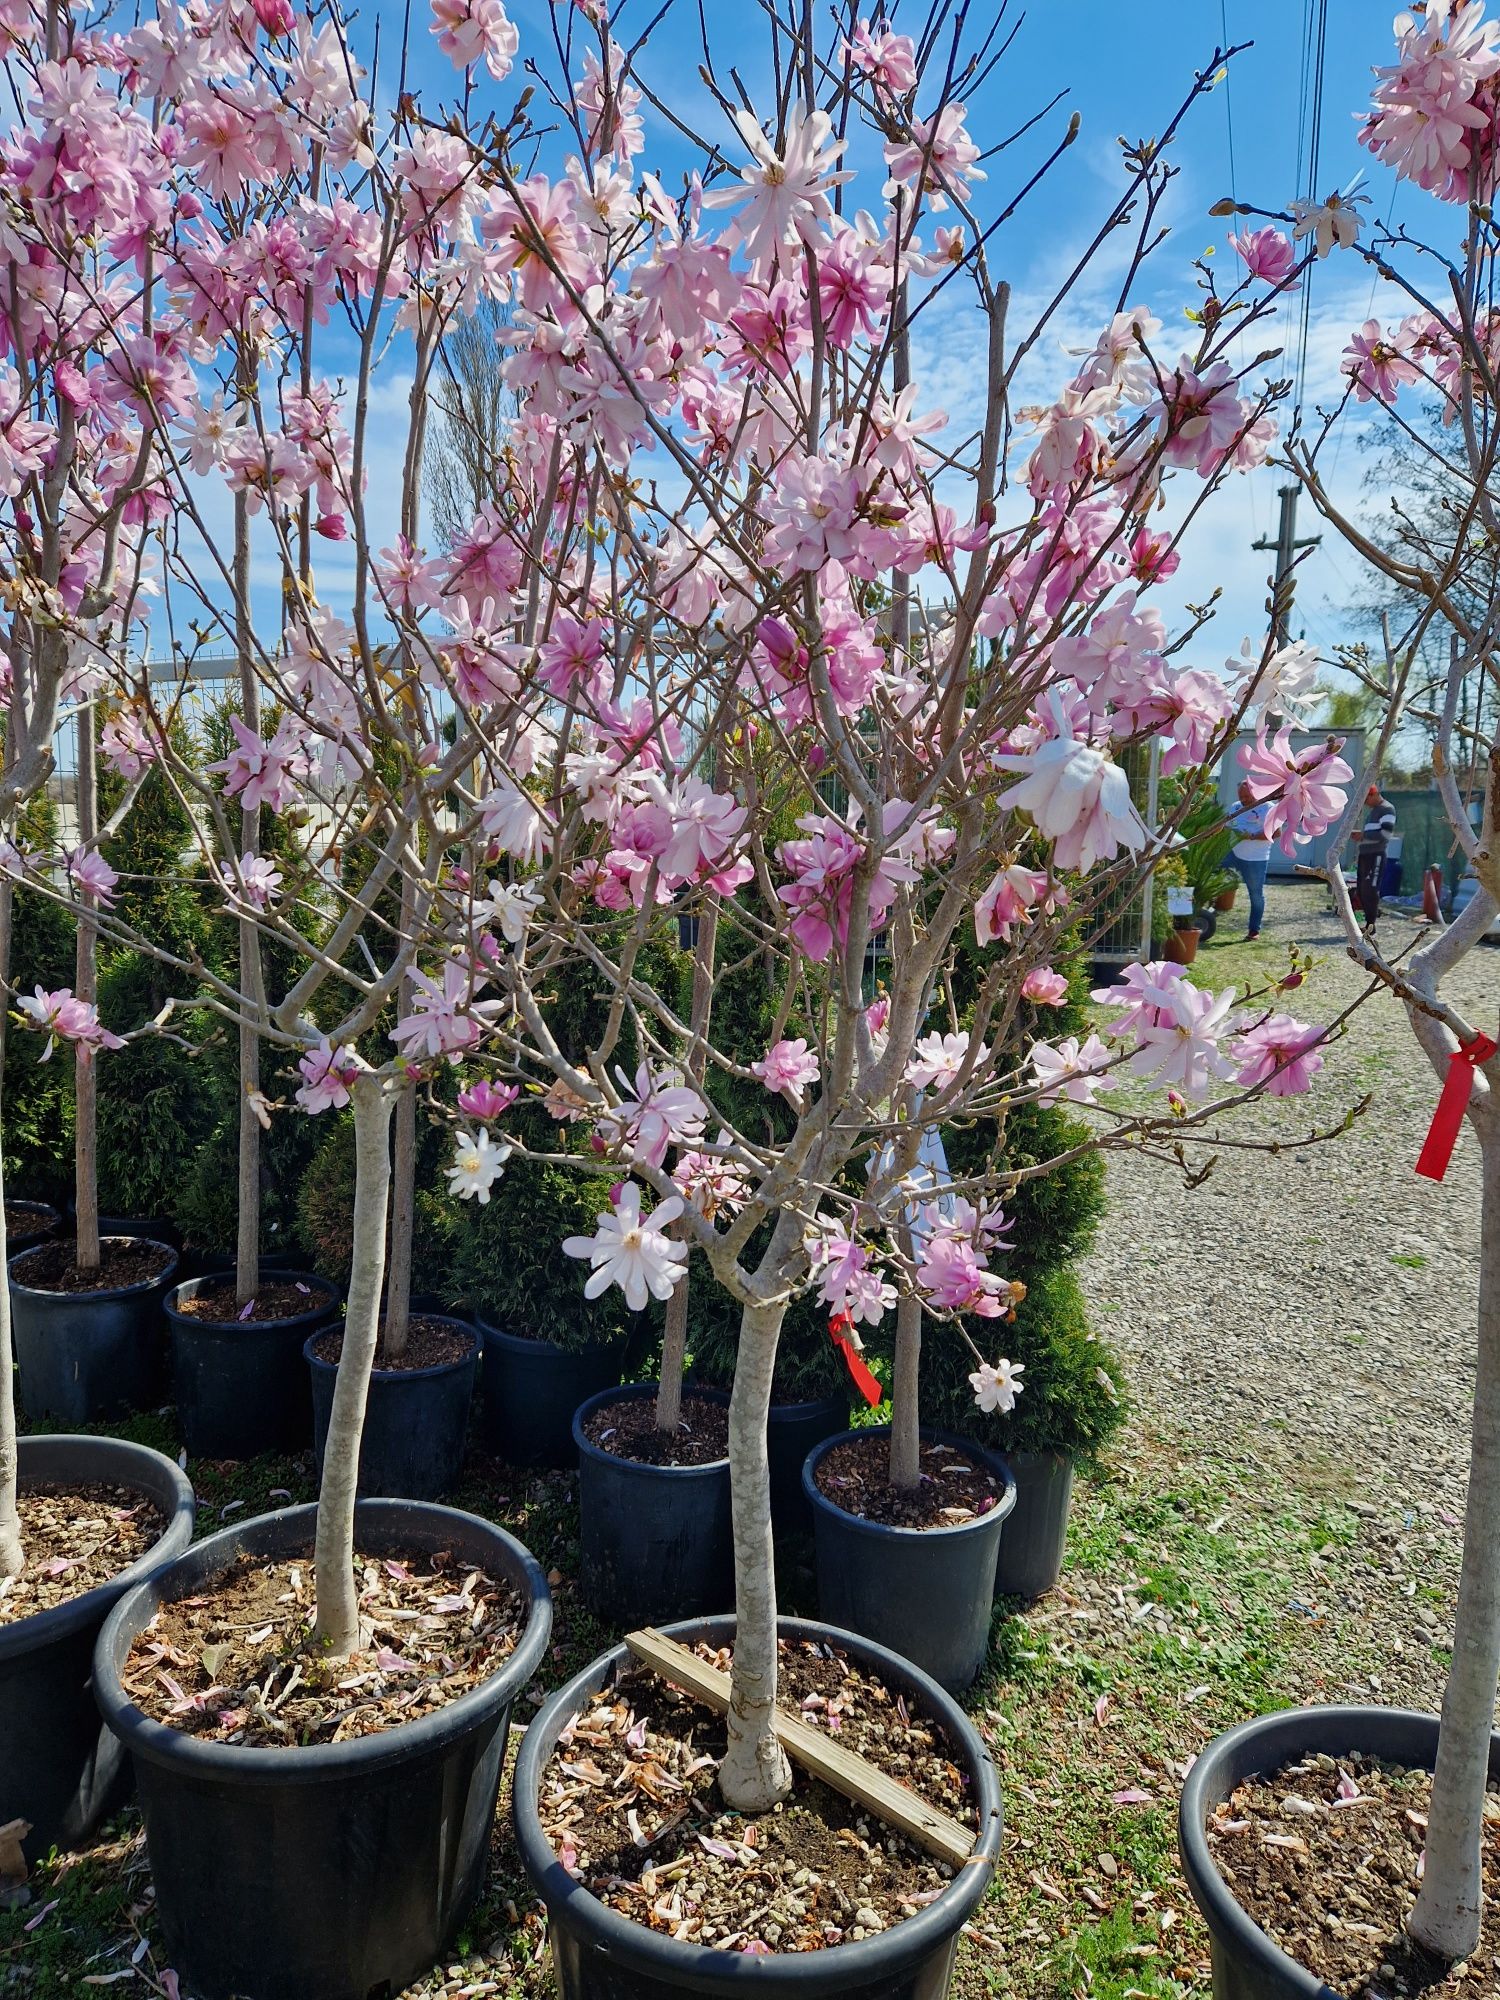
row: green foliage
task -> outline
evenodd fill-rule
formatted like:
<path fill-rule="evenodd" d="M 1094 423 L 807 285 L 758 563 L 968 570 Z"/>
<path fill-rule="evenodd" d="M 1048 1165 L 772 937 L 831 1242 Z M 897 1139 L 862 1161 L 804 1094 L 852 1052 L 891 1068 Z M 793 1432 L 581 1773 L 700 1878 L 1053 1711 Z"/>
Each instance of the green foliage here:
<path fill-rule="evenodd" d="M 347 1286 L 352 1263 L 356 1160 L 352 1116 L 346 1111 L 293 1121 L 313 1128 L 312 1153 L 296 1192 L 296 1237 L 310 1270 Z M 446 1127 L 419 1118 L 416 1169 L 416 1196 L 413 1241 L 412 1294 L 440 1296 L 445 1305 L 462 1303 L 462 1290 L 451 1268 L 446 1197 L 434 1191 L 442 1186 L 440 1171 L 448 1146 Z"/>
<path fill-rule="evenodd" d="M 7 1024 L 4 1069 L 4 1161 L 6 1187 L 17 1195 L 59 1203 L 73 1192 L 71 1152 L 72 1062 L 66 1045 L 45 1059 L 46 1037 L 19 1026 L 13 1017 Z M 66 910 L 33 891 L 17 885 L 12 902 L 11 986 L 17 993 L 31 993 L 39 984 L 49 991 L 74 984 L 76 929 Z M 49 800 L 37 799 L 21 818 L 20 845 L 50 846 L 54 814 Z"/>
<path fill-rule="evenodd" d="M 814 1400 L 851 1391 L 845 1362 L 829 1336 L 827 1310 L 813 1293 L 805 1293 L 790 1304 L 782 1326 L 773 1381 L 773 1402 L 786 1403 Z M 737 1301 L 717 1282 L 700 1253 L 694 1253 L 690 1263 L 688 1312 L 690 1367 L 694 1379 L 728 1389 L 732 1384 L 742 1311 Z M 748 1261 L 755 1262 L 754 1243 Z"/>
<path fill-rule="evenodd" d="M 568 1350 L 646 1333 L 642 1321 L 660 1316 L 631 1314 L 617 1287 L 592 1302 L 583 1296 L 588 1266 L 562 1251 L 565 1236 L 594 1234 L 597 1217 L 608 1210 L 615 1176 L 513 1157 L 486 1206 L 440 1197 L 450 1287 L 482 1318 L 501 1329 L 549 1341 Z M 560 1129 L 533 1105 L 507 1123 L 537 1149 L 556 1150 Z"/>
<path fill-rule="evenodd" d="M 1014 1410 L 1006 1416 L 979 1411 L 967 1378 L 974 1364 L 965 1343 L 940 1323 L 928 1322 L 924 1336 L 921 1403 L 923 1422 L 960 1431 L 1002 1451 L 1057 1450 L 1087 1464 L 1122 1423 L 1126 1412 L 1124 1377 L 1118 1358 L 1091 1330 L 1082 1290 L 1072 1270 L 1062 1266 L 1036 1275 L 1011 1325 L 971 1323 L 971 1332 L 989 1359 L 999 1353 L 1024 1367 L 1023 1386 Z"/>

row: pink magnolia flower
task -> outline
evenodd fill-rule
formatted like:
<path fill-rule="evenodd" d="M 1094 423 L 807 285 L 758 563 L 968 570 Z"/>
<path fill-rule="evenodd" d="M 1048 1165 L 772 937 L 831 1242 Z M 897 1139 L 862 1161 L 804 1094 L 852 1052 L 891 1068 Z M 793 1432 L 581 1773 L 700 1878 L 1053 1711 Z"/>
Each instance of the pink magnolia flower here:
<path fill-rule="evenodd" d="M 1143 526 L 1132 539 L 1129 549 L 1130 559 L 1129 576 L 1143 586 L 1165 581 L 1178 569 L 1181 559 L 1172 545 L 1172 536 L 1167 533 L 1157 533 Z"/>
<path fill-rule="evenodd" d="M 1008 943 L 1014 926 L 1030 921 L 1030 912 L 1047 890 L 1048 878 L 1045 874 L 1013 864 L 999 870 L 976 903 L 974 917 L 977 942 L 983 946 L 999 941 Z"/>
<path fill-rule="evenodd" d="M 284 719 L 269 745 L 236 714 L 228 716 L 236 745 L 227 758 L 206 765 L 206 771 L 224 773 L 226 796 L 236 797 L 247 811 L 263 805 L 275 812 L 282 812 L 296 797 L 308 769 L 299 726 L 290 715 Z"/>
<path fill-rule="evenodd" d="M 603 623 L 597 618 L 582 622 L 565 613 L 555 615 L 549 635 L 539 650 L 539 678 L 545 687 L 563 701 L 577 701 L 581 695 L 592 701 L 603 700 L 609 691 L 604 666 L 605 643 Z"/>
<path fill-rule="evenodd" d="M 744 1169 L 720 1153 L 709 1150 L 687 1150 L 680 1153 L 672 1171 L 672 1179 L 684 1197 L 699 1212 L 711 1220 L 718 1214 L 734 1214 L 743 1206 L 751 1192 L 750 1180 Z M 727 1143 L 725 1135 L 720 1133 L 720 1143 Z"/>
<path fill-rule="evenodd" d="M 1158 1026 L 1172 1017 L 1172 988 L 1185 977 L 1185 968 L 1168 960 L 1128 965 L 1113 986 L 1093 990 L 1091 997 L 1101 1005 L 1123 1007 L 1124 1011 L 1108 1025 L 1107 1034 L 1111 1040 L 1123 1040 L 1145 1028 Z"/>
<path fill-rule="evenodd" d="M 860 502 L 860 476 L 855 469 L 839 466 L 820 456 L 791 453 L 777 466 L 764 508 L 769 525 L 765 541 L 767 563 L 796 570 L 818 571 L 830 560 L 846 562 L 858 551 L 857 515 Z"/>
<path fill-rule="evenodd" d="M 1269 743 L 1263 731 L 1254 745 L 1241 746 L 1238 756 L 1255 801 L 1273 800 L 1265 825 L 1266 836 L 1277 840 L 1283 854 L 1293 857 L 1298 842 L 1320 836 L 1332 825 L 1347 805 L 1347 794 L 1339 788 L 1353 779 L 1352 769 L 1338 754 L 1343 742 L 1333 737 L 1300 752 L 1293 748 L 1290 729 L 1284 726 Z"/>
<path fill-rule="evenodd" d="M 1233 1066 L 1220 1051 L 1219 1043 L 1226 1030 L 1227 1017 L 1236 997 L 1233 987 L 1215 995 L 1185 980 L 1173 981 L 1165 990 L 1169 999 L 1154 1023 L 1142 1022 L 1136 1032 L 1136 1048 L 1126 1067 L 1133 1073 L 1179 1090 L 1186 1098 L 1199 1099 L 1206 1095 L 1214 1080 L 1226 1080 L 1234 1074 Z"/>
<path fill-rule="evenodd" d="M 1361 133 L 1361 142 L 1401 175 L 1448 200 L 1467 200 L 1472 152 L 1487 127 L 1493 129 L 1494 105 L 1478 102 L 1482 86 L 1500 70 L 1500 23 L 1484 20 L 1483 0 L 1427 0 L 1425 7 L 1397 15 L 1398 62 L 1377 72 L 1373 114 Z M 1481 185 L 1480 200 L 1488 198 Z"/>
<path fill-rule="evenodd" d="M 1344 353 L 1340 372 L 1352 379 L 1356 400 L 1360 402 L 1375 400 L 1388 404 L 1395 400 L 1401 388 L 1421 380 L 1420 372 L 1398 343 L 1387 338 L 1378 320 L 1370 318 L 1353 334 Z"/>
<path fill-rule="evenodd" d="M 1311 1087 L 1313 1077 L 1324 1067 L 1323 1032 L 1286 1014 L 1274 1014 L 1239 1034 L 1230 1046 L 1241 1064 L 1236 1081 L 1245 1088 L 1264 1084 L 1269 1095 L 1284 1096 L 1303 1093 Z"/>
<path fill-rule="evenodd" d="M 351 1048 L 345 1045 L 334 1048 L 325 1038 L 299 1059 L 298 1068 L 303 1080 L 296 1093 L 296 1101 L 311 1115 L 329 1109 L 341 1109 L 350 1103 L 350 1086 L 359 1073 L 359 1065 Z"/>
<path fill-rule="evenodd" d="M 662 1201 L 647 1215 L 640 1212 L 641 1189 L 632 1180 L 620 1188 L 611 1211 L 599 1215 L 593 1237 L 566 1237 L 562 1246 L 567 1256 L 589 1260 L 593 1270 L 584 1287 L 585 1298 L 597 1298 L 612 1285 L 621 1286 L 629 1310 L 643 1311 L 649 1298 L 666 1300 L 677 1283 L 687 1275 L 688 1245 L 670 1240 L 665 1228 L 684 1213 L 684 1201 L 675 1195 Z"/>
<path fill-rule="evenodd" d="M 911 38 L 883 26 L 873 31 L 867 20 L 862 18 L 844 45 L 844 54 L 852 69 L 875 85 L 878 90 L 900 97 L 917 87 L 918 77 L 914 45 Z"/>
<path fill-rule="evenodd" d="M 621 1103 L 600 1115 L 595 1132 L 608 1148 L 623 1148 L 632 1160 L 659 1169 L 670 1145 L 696 1145 L 703 1137 L 707 1108 L 698 1090 L 685 1083 L 681 1071 L 669 1066 L 655 1072 L 644 1061 L 638 1068 L 633 1084 L 622 1070 L 615 1071 L 622 1093 Z"/>
<path fill-rule="evenodd" d="M 1271 225 L 1257 229 L 1247 228 L 1228 240 L 1244 262 L 1251 279 L 1270 285 L 1281 285 L 1291 274 L 1297 265 L 1297 253 L 1290 239 L 1280 230 Z"/>
<path fill-rule="evenodd" d="M 895 1287 L 881 1276 L 866 1246 L 835 1227 L 810 1236 L 806 1243 L 813 1271 L 819 1282 L 819 1298 L 833 1315 L 845 1314 L 852 1323 L 876 1325 L 896 1301 Z"/>
<path fill-rule="evenodd" d="M 885 159 L 891 178 L 887 185 L 888 193 L 903 188 L 924 194 L 928 209 L 935 212 L 946 208 L 948 191 L 962 197 L 970 183 L 988 178 L 977 164 L 983 155 L 964 125 L 966 106 L 960 102 L 950 102 L 942 106 L 934 119 L 912 118 L 909 137 L 886 142 Z"/>
<path fill-rule="evenodd" d="M 81 847 L 70 851 L 64 857 L 66 874 L 75 891 L 91 898 L 106 909 L 112 907 L 119 878 L 117 873 L 96 850 L 87 850 Z"/>
<path fill-rule="evenodd" d="M 763 276 L 780 262 L 782 247 L 791 242 L 815 243 L 819 225 L 828 222 L 834 213 L 827 191 L 853 178 L 849 173 L 832 171 L 849 142 L 834 136 L 831 118 L 820 109 L 809 113 L 798 106 L 788 120 L 783 153 L 778 154 L 748 109 L 735 113 L 739 131 L 752 156 L 752 163 L 740 170 L 739 185 L 715 189 L 702 197 L 706 207 L 734 207 L 736 211 L 725 240 L 743 244 L 757 272 Z"/>
<path fill-rule="evenodd" d="M 497 1085 L 488 1079 L 481 1079 L 458 1092 L 457 1107 L 463 1115 L 487 1124 L 502 1116 L 517 1100 L 520 1094 L 519 1084 Z"/>
<path fill-rule="evenodd" d="M 1058 1006 L 1067 997 L 1068 983 L 1066 976 L 1047 966 L 1039 966 L 1031 969 L 1023 980 L 1021 990 L 1023 997 L 1039 1005 Z"/>
<path fill-rule="evenodd" d="M 267 909 L 278 893 L 283 881 L 282 873 L 271 858 L 246 853 L 240 858 L 238 880 L 234 865 L 227 861 L 220 861 L 219 872 L 226 889 L 233 896 L 256 908 Z"/>
<path fill-rule="evenodd" d="M 1007 1311 L 1012 1289 L 1007 1281 L 986 1269 L 982 1258 L 972 1242 L 956 1237 L 938 1237 L 925 1244 L 918 1262 L 917 1283 L 937 1310 L 970 1313 L 985 1317 L 1000 1317 Z"/>
<path fill-rule="evenodd" d="M 447 1055 L 450 1059 L 475 1046 L 482 1037 L 485 1018 L 496 1010 L 500 1002 L 476 1002 L 471 972 L 461 962 L 451 959 L 444 964 L 441 984 L 415 968 L 409 976 L 415 990 L 412 1012 L 398 1021 L 389 1034 L 407 1060 Z"/>
<path fill-rule="evenodd" d="M 49 992 L 39 984 L 32 995 L 18 995 L 16 1003 L 28 1027 L 48 1034 L 48 1042 L 41 1061 L 50 1060 L 57 1038 L 73 1042 L 87 1063 L 99 1049 L 118 1049 L 124 1047 L 124 1040 L 102 1026 L 95 1006 L 75 997 L 71 989 L 64 988 Z"/>
<path fill-rule="evenodd" d="M 993 1365 L 981 1363 L 979 1369 L 968 1376 L 978 1407 L 987 1414 L 1008 1413 L 1014 1408 L 1016 1398 L 1025 1386 L 1020 1379 L 1025 1364 L 1013 1364 L 1003 1358 Z"/>
<path fill-rule="evenodd" d="M 942 1034 L 934 1032 L 916 1041 L 913 1058 L 904 1071 L 905 1080 L 920 1090 L 934 1086 L 942 1091 L 955 1081 L 969 1057 L 971 1037 L 966 1029 L 954 1033 Z M 982 1044 L 973 1060 L 976 1071 L 989 1056 L 989 1049 Z"/>
<path fill-rule="evenodd" d="M 1030 1064 L 1037 1082 L 1044 1086 L 1036 1101 L 1042 1105 L 1053 1105 L 1064 1099 L 1081 1104 L 1093 1104 L 1097 1087 L 1107 1087 L 1111 1079 L 1096 1073 L 1107 1068 L 1112 1060 L 1109 1048 L 1092 1032 L 1081 1044 L 1077 1036 L 1067 1038 L 1055 1046 L 1042 1042 L 1035 1043 L 1030 1053 Z"/>
<path fill-rule="evenodd" d="M 99 746 L 102 754 L 117 774 L 128 782 L 134 781 L 157 756 L 159 747 L 134 710 L 126 708 L 110 716 L 100 732 Z"/>
<path fill-rule="evenodd" d="M 761 1078 L 767 1090 L 776 1093 L 789 1093 L 800 1102 L 805 1086 L 820 1080 L 820 1060 L 816 1051 L 811 1051 L 804 1037 L 793 1040 L 782 1039 L 769 1047 L 763 1058 L 751 1064 L 752 1072 Z"/>
<path fill-rule="evenodd" d="M 433 30 L 441 49 L 458 68 L 469 69 L 483 58 L 491 76 L 498 81 L 508 76 L 519 47 L 519 36 L 499 0 L 432 0 Z"/>

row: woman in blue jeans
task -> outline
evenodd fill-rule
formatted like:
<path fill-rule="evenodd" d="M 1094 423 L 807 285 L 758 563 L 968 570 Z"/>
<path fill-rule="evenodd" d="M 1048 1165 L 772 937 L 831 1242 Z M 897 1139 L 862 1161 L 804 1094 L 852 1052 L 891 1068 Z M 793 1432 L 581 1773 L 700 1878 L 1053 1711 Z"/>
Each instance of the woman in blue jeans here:
<path fill-rule="evenodd" d="M 1261 930 L 1264 913 L 1264 896 L 1271 843 L 1264 830 L 1269 804 L 1255 802 L 1249 783 L 1245 780 L 1239 787 L 1240 809 L 1228 823 L 1237 838 L 1227 861 L 1245 883 L 1249 899 L 1249 923 L 1247 941 L 1256 938 Z"/>

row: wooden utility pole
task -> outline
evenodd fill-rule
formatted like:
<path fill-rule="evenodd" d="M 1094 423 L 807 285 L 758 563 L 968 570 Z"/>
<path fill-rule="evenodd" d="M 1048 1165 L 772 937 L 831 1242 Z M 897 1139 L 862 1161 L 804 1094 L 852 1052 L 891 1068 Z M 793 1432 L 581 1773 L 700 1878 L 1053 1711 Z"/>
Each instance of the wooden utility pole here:
<path fill-rule="evenodd" d="M 1300 487 L 1295 482 L 1279 489 L 1280 515 L 1278 534 L 1274 543 L 1264 537 L 1251 544 L 1255 550 L 1275 551 L 1276 560 L 1271 607 L 1274 641 L 1278 649 L 1289 644 L 1291 612 L 1295 588 L 1294 565 L 1297 550 L 1318 545 L 1322 537 L 1315 535 L 1298 539 L 1296 535 L 1296 513 Z"/>

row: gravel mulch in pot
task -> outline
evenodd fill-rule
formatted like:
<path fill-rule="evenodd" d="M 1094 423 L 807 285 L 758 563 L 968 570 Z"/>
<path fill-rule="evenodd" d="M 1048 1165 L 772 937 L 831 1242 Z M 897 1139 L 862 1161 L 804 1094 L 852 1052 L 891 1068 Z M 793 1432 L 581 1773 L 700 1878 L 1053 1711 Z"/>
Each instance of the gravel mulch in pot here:
<path fill-rule="evenodd" d="M 228 1744 L 274 1748 L 343 1742 L 404 1724 L 454 1701 L 493 1674 L 516 1645 L 526 1608 L 515 1590 L 439 1555 L 362 1557 L 360 1611 L 364 1648 L 346 1660 L 327 1661 L 307 1643 L 315 1606 L 311 1553 L 304 1560 L 267 1563 L 243 1557 L 209 1592 L 165 1603 L 134 1643 L 122 1679 L 133 1700 L 149 1716 L 182 1731 Z"/>
<path fill-rule="evenodd" d="M 991 1510 L 1003 1496 L 1005 1486 L 986 1467 L 950 1445 L 923 1441 L 920 1452 L 921 1484 L 912 1492 L 889 1484 L 889 1440 L 884 1434 L 849 1440 L 830 1449 L 819 1462 L 814 1475 L 819 1489 L 830 1501 L 847 1512 L 880 1524 L 918 1529 L 955 1527 Z"/>
<path fill-rule="evenodd" d="M 104 1291 L 121 1290 L 148 1283 L 165 1272 L 174 1258 L 169 1247 L 146 1239 L 113 1238 L 102 1242 L 100 1267 L 88 1271 L 76 1265 L 76 1244 L 70 1240 L 41 1245 L 18 1259 L 12 1273 L 19 1284 L 32 1289 L 58 1293 L 83 1295 Z"/>
<path fill-rule="evenodd" d="M 1319 1755 L 1242 1785 L 1207 1824 L 1216 1865 L 1246 1913 L 1296 1962 L 1348 2000 L 1393 2000 L 1405 1994 L 1431 2000 L 1471 2000 L 1500 1992 L 1500 1790 L 1492 1789 L 1486 1806 L 1485 1881 L 1486 1917 L 1480 1947 L 1466 1963 L 1451 1967 L 1406 1936 L 1403 1925 L 1419 1893 L 1432 1775 L 1362 1758 Z"/>
<path fill-rule="evenodd" d="M 127 1488 L 102 1483 L 60 1487 L 24 1487 L 19 1494 L 18 1508 L 26 1562 L 18 1577 L 0 1579 L 0 1625 L 55 1608 L 109 1582 L 144 1556 L 166 1530 L 165 1518 L 149 1498 Z"/>
<path fill-rule="evenodd" d="M 564 1866 L 604 1903 L 651 1929 L 683 1941 L 730 1951 L 810 1952 L 884 1931 L 933 1901 L 952 1878 L 952 1869 L 794 1766 L 795 1789 L 785 1804 L 754 1820 L 722 1808 L 716 1789 L 716 1767 L 727 1745 L 725 1719 L 643 1668 L 626 1673 L 579 1716 L 551 1758 L 539 1811 Z M 965 1779 L 940 1729 L 839 1653 L 807 1642 L 782 1642 L 779 1702 L 968 1826 L 977 1826 Z M 726 1669 L 731 1655 L 700 1645 L 699 1655 Z"/>
<path fill-rule="evenodd" d="M 199 1320 L 218 1327 L 237 1323 L 262 1323 L 289 1320 L 314 1310 L 328 1302 L 328 1295 L 325 1290 L 294 1281 L 275 1281 L 263 1285 L 245 1306 L 237 1303 L 235 1283 L 226 1278 L 222 1283 L 205 1286 L 192 1296 L 173 1301 L 173 1311 L 181 1317 Z"/>
<path fill-rule="evenodd" d="M 377 1347 L 374 1363 L 376 1369 L 385 1372 L 407 1372 L 456 1363 L 468 1359 L 474 1350 L 474 1337 L 468 1330 L 443 1319 L 414 1314 L 409 1320 L 407 1341 L 400 1355 L 392 1358 L 386 1351 L 383 1331 Z M 322 1361 L 336 1365 L 342 1355 L 343 1329 L 335 1326 L 318 1336 L 312 1351 Z"/>
<path fill-rule="evenodd" d="M 654 1397 L 635 1397 L 599 1407 L 585 1421 L 582 1429 L 591 1442 L 613 1456 L 643 1464 L 680 1467 L 708 1465 L 726 1458 L 728 1450 L 728 1405 L 687 1393 L 682 1399 L 680 1424 L 670 1435 L 656 1425 Z"/>

